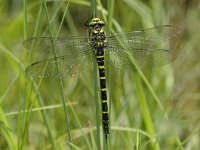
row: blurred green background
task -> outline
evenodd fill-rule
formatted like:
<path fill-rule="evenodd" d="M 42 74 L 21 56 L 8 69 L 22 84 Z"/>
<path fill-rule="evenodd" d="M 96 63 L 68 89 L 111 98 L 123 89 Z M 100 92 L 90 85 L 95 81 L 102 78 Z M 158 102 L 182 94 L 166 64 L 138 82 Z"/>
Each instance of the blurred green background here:
<path fill-rule="evenodd" d="M 29 37 L 36 36 L 47 36 L 51 35 L 50 30 L 54 36 L 87 35 L 87 29 L 83 24 L 90 18 L 91 2 L 86 0 L 67 0 L 63 1 L 55 0 L 47 0 L 44 6 L 41 0 L 0 0 L 0 131 L 0 149 L 4 150 L 13 149 L 39 149 L 110 149 L 152 149 L 173 150 L 177 149 L 198 150 L 200 146 L 200 135 L 199 131 L 200 117 L 200 63 L 199 59 L 200 53 L 200 27 L 200 2 L 197 0 L 141 0 L 119 0 L 109 4 L 105 1 L 97 1 L 97 15 L 108 24 L 107 15 L 111 13 L 112 25 L 112 30 L 125 32 L 167 24 L 171 24 L 179 27 L 182 32 L 179 45 L 176 51 L 177 56 L 175 60 L 166 66 L 155 68 L 150 68 L 143 71 L 145 78 L 141 77 L 141 75 L 134 71 L 130 73 L 109 69 L 108 84 L 110 106 L 111 108 L 111 133 L 108 146 L 99 141 L 96 135 L 96 119 L 100 120 L 96 114 L 95 93 L 95 82 L 98 78 L 94 76 L 94 72 L 92 71 L 86 75 L 75 78 L 66 77 L 63 81 L 63 88 L 57 79 L 38 79 L 34 81 L 25 75 L 25 69 L 29 64 L 28 59 L 29 51 L 23 48 L 23 41 Z M 68 104 L 71 103 L 70 108 L 67 104 L 67 115 L 64 114 L 63 99 Z M 66 124 L 68 115 L 70 129 Z M 51 31 L 49 28 L 49 20 L 51 23 Z M 46 14 L 48 14 L 50 20 L 47 19 Z M 108 33 L 108 28 L 106 25 L 106 30 Z M 147 79 L 148 83 L 144 80 Z"/>

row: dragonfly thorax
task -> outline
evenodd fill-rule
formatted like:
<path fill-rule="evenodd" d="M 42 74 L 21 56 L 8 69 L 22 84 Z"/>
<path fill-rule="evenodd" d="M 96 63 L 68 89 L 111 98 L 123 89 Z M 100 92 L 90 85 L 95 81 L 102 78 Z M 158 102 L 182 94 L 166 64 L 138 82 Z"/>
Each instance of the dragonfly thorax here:
<path fill-rule="evenodd" d="M 107 43 L 106 39 L 106 35 L 105 35 L 104 31 L 101 26 L 97 25 L 95 25 L 94 28 L 93 27 L 91 31 L 92 43 L 95 48 L 102 47 L 106 47 Z"/>
<path fill-rule="evenodd" d="M 104 32 L 103 31 L 102 29 L 101 32 L 97 32 L 96 34 L 96 31 L 92 32 L 92 43 L 95 48 L 102 47 L 106 47 L 107 45 L 106 37 Z"/>

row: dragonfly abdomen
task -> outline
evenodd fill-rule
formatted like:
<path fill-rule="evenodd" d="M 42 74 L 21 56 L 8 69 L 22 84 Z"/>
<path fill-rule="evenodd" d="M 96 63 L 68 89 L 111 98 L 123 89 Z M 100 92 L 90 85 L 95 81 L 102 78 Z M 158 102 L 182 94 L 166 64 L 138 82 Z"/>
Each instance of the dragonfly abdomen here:
<path fill-rule="evenodd" d="M 104 59 L 104 51 L 102 46 L 101 48 L 97 48 L 96 57 L 98 65 L 99 73 L 100 83 L 101 97 L 102 113 L 102 120 L 103 128 L 106 138 L 109 133 L 109 125 L 108 110 L 107 97 L 106 80 L 105 72 Z"/>

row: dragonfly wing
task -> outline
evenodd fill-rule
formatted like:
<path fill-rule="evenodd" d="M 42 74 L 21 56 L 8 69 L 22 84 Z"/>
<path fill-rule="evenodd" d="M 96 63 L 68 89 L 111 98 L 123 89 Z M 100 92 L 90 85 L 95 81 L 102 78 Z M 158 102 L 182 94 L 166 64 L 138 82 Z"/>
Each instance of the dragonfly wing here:
<path fill-rule="evenodd" d="M 177 27 L 169 25 L 162 25 L 164 26 L 159 26 L 152 28 L 142 30 L 134 31 L 126 33 L 118 33 L 107 35 L 107 40 L 110 45 L 115 45 L 113 46 L 121 47 L 123 43 L 124 44 L 127 46 L 136 48 L 137 49 L 144 49 L 149 48 L 154 49 L 158 47 L 156 46 L 160 46 L 160 44 L 167 42 L 165 41 L 170 41 L 175 39 L 180 34 L 180 30 Z"/>
<path fill-rule="evenodd" d="M 109 61 L 112 66 L 116 68 L 119 68 L 127 70 L 136 70 L 134 64 L 141 69 L 148 66 L 149 67 L 155 67 L 165 65 L 172 61 L 173 57 L 173 53 L 172 55 L 169 50 L 161 49 L 136 49 L 132 48 L 122 49 L 110 47 L 110 48 L 108 47 L 106 51 L 109 53 Z"/>
<path fill-rule="evenodd" d="M 43 37 L 39 38 L 33 38 L 29 40 L 25 41 L 25 44 L 24 42 L 25 47 L 29 49 L 30 55 L 30 64 L 27 68 L 26 71 L 28 75 L 35 77 L 64 77 L 68 75 L 72 76 L 76 76 L 78 75 L 86 72 L 88 67 L 92 65 L 91 60 L 91 56 L 93 52 L 92 47 L 91 49 L 90 44 L 86 38 L 58 38 Z M 59 68 L 59 73 L 57 68 L 57 67 Z"/>
<path fill-rule="evenodd" d="M 49 55 L 54 55 L 53 52 L 54 48 L 56 51 L 57 56 L 61 56 L 69 53 L 73 53 L 73 49 L 80 49 L 88 44 L 88 38 L 82 37 L 65 37 L 61 38 L 43 37 L 35 37 L 28 39 L 23 43 L 25 48 L 29 49 L 27 51 L 29 55 L 29 56 L 33 57 L 33 55 L 39 59 L 45 59 L 49 57 Z"/>
<path fill-rule="evenodd" d="M 130 32 L 128 33 L 118 33 L 110 35 L 107 36 L 108 45 L 107 46 L 107 50 L 110 55 L 109 57 L 112 65 L 115 67 L 119 68 L 134 69 L 133 66 L 132 62 L 130 61 L 130 57 L 132 57 L 135 61 L 137 65 L 141 68 L 148 66 L 161 66 L 167 64 L 172 61 L 175 57 L 175 49 L 177 45 L 178 38 L 177 38 L 180 32 L 180 30 L 176 27 L 169 25 L 163 25 L 165 26 L 160 26 L 148 29 Z"/>

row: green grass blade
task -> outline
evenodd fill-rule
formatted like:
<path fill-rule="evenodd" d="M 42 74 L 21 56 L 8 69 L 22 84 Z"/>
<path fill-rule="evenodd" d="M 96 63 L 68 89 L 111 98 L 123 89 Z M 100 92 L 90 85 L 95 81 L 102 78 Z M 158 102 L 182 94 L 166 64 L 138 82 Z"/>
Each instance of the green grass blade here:
<path fill-rule="evenodd" d="M 136 87 L 136 92 L 139 104 L 140 104 L 141 110 L 143 115 L 144 123 L 145 121 L 145 126 L 149 134 L 156 139 L 155 129 L 154 128 L 152 119 L 151 114 L 149 110 L 148 104 L 145 96 L 144 89 L 143 89 L 141 80 L 140 76 L 136 73 L 135 72 L 134 79 L 135 83 L 137 88 Z M 157 150 L 161 149 L 159 147 L 159 143 L 158 145 L 157 140 L 155 140 L 151 141 L 151 143 L 152 149 Z"/>
<path fill-rule="evenodd" d="M 112 22 L 114 11 L 114 0 L 109 0 L 107 1 L 108 9 L 108 14 L 107 19 L 108 17 L 107 21 L 108 19 L 107 24 L 108 24 L 107 27 L 108 33 L 110 33 L 112 29 Z M 111 122 L 111 118 L 112 106 L 111 108 L 112 104 L 111 97 L 107 98 L 111 101 L 108 102 L 109 104 L 109 127 L 111 132 L 111 127 L 110 125 L 112 124 Z M 108 65 L 108 70 L 107 68 L 108 76 L 109 80 L 107 81 L 111 81 L 111 77 L 109 71 L 110 73 L 110 68 L 111 68 L 109 64 Z M 110 141 L 107 141 L 108 145 L 110 145 L 111 140 L 111 136 L 108 136 L 108 140 Z M 108 61 L 109 59 L 109 54 L 108 56 Z M 111 83 L 108 84 L 111 85 Z"/>
<path fill-rule="evenodd" d="M 1 107 L 0 108 L 0 129 L 1 133 L 5 138 L 9 148 L 13 150 L 17 150 L 18 149 L 17 146 L 17 141 L 16 137 L 11 129 L 11 127 L 8 122 L 6 116 L 5 118 L 4 113 Z"/>
<path fill-rule="evenodd" d="M 108 23 L 107 27 L 109 34 L 111 32 L 112 28 L 112 22 L 114 11 L 114 0 L 109 0 L 107 1 L 108 9 Z"/>
<path fill-rule="evenodd" d="M 88 139 L 85 134 L 82 128 L 82 126 L 77 115 L 70 102 L 69 101 L 68 99 L 69 105 L 74 116 L 76 121 L 77 121 L 81 131 L 82 135 L 83 135 L 86 142 L 90 150 L 92 150 L 92 148 L 88 140 Z"/>
<path fill-rule="evenodd" d="M 96 0 L 91 0 L 91 7 L 90 14 L 90 18 L 93 18 L 97 16 L 97 4 Z"/>
<path fill-rule="evenodd" d="M 69 122 L 69 117 L 66 105 L 65 104 L 65 97 L 63 91 L 63 83 L 61 77 L 59 77 L 59 80 L 60 84 L 59 84 L 62 100 L 63 106 L 65 114 L 67 128 L 68 138 L 69 143 L 73 142 L 72 141 Z M 51 23 L 48 13 L 48 9 L 45 1 L 43 1 L 44 9 L 45 7 L 45 12 L 48 22 L 48 24 L 51 36 L 53 37 L 53 33 L 51 29 L 52 29 L 51 24 Z M 60 70 L 59 69 L 58 63 L 56 61 L 56 70 L 59 75 Z M 53 51 L 55 57 L 56 55 L 56 51 L 54 47 L 54 41 L 52 41 Z M 51 144 L 55 145 L 54 141 L 52 140 L 53 143 Z M 71 145 L 70 148 L 71 149 L 72 149 Z"/>
<path fill-rule="evenodd" d="M 28 125 L 30 113 L 30 111 L 27 112 L 24 112 L 20 113 L 19 118 L 20 118 L 19 120 L 24 120 L 24 123 L 23 123 L 20 121 L 19 122 L 19 126 L 22 126 L 22 130 L 23 128 L 24 130 L 22 135 L 20 131 L 19 132 L 19 137 L 23 137 L 21 144 L 21 150 L 25 142 L 27 129 L 28 129 Z M 53 149 L 56 149 L 55 140 L 55 139 L 52 132 L 50 123 L 49 118 L 46 113 L 45 110 L 42 110 L 42 116 L 44 120 L 45 124 L 47 128 L 48 134 L 51 142 L 53 146 Z M 33 86 L 34 88 L 35 86 L 36 92 L 35 94 L 34 92 L 31 94 L 35 95 L 35 96 L 32 97 L 33 103 L 35 100 L 40 104 L 37 104 L 41 107 L 45 106 L 44 105 L 42 97 L 39 92 L 38 90 L 40 85 L 42 81 L 42 78 L 39 83 L 39 84 L 38 88 L 37 85 L 32 80 Z M 41 18 L 43 6 L 43 2 L 41 2 L 39 11 L 38 16 L 36 21 L 36 25 L 34 31 L 34 37 L 35 35 L 36 37 L 39 26 L 39 23 Z M 32 105 L 28 104 L 31 102 L 27 101 L 26 102 L 23 107 L 23 104 L 22 103 L 21 109 L 26 108 L 29 110 L 31 110 L 33 106 L 34 103 L 30 104 Z M 25 28 L 28 28 L 27 24 L 26 17 L 25 20 Z M 31 99 L 30 95 L 27 95 L 27 100 Z M 27 5 L 26 4 L 24 9 L 27 9 Z M 27 18 L 27 14 L 25 14 L 25 18 L 26 16 Z M 36 95 L 39 97 L 36 99 Z M 26 52 L 25 54 L 25 59 L 26 57 Z M 27 29 L 24 30 L 27 32 Z M 26 91 L 24 92 L 28 94 Z M 27 13 L 27 11 L 24 12 Z M 27 90 L 27 88 L 24 89 Z"/>

